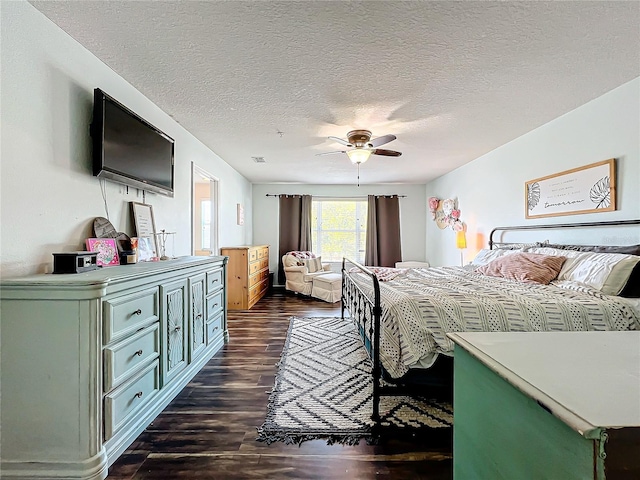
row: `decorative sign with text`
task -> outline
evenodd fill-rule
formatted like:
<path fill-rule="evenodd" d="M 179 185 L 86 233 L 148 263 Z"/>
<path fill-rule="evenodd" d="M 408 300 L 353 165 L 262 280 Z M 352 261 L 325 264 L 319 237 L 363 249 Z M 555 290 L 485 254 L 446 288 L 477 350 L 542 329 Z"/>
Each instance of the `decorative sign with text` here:
<path fill-rule="evenodd" d="M 614 211 L 616 207 L 615 172 L 615 158 L 603 161 L 529 181 L 525 183 L 525 215 L 527 219 L 544 217 L 591 213 Z"/>

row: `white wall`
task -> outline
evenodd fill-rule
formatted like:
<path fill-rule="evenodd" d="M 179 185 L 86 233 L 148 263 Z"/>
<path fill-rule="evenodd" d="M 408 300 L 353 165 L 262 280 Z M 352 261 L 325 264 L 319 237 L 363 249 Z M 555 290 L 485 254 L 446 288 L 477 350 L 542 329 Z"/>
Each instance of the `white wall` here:
<path fill-rule="evenodd" d="M 403 259 L 408 260 L 425 261 L 425 227 L 426 220 L 425 185 L 362 185 L 358 188 L 354 185 L 303 185 L 281 184 L 253 184 L 253 232 L 254 244 L 270 244 L 270 269 L 276 272 L 275 276 L 277 280 L 279 220 L 278 197 L 266 197 L 265 194 L 306 194 L 329 197 L 353 197 L 360 196 L 365 197 L 370 194 L 386 195 L 395 194 L 407 196 L 400 199 L 401 241 Z"/>
<path fill-rule="evenodd" d="M 1 9 L 1 171 L 1 274 L 6 277 L 51 270 L 53 252 L 84 250 L 84 239 L 92 235 L 92 222 L 95 217 L 107 216 L 98 181 L 92 174 L 89 126 L 92 117 L 93 89 L 99 87 L 175 139 L 175 198 L 148 194 L 146 199 L 153 207 L 157 229 L 177 232 L 173 247 L 174 255 L 191 254 L 191 161 L 220 180 L 220 244 L 251 244 L 251 184 L 128 83 L 26 2 L 2 2 Z M 138 191 L 107 181 L 106 196 L 111 221 L 117 230 L 133 234 L 128 201 L 143 201 Z M 248 220 L 244 226 L 236 226 L 236 203 L 246 204 L 245 216 Z"/>
<path fill-rule="evenodd" d="M 637 78 L 450 173 L 427 184 L 425 203 L 430 195 L 442 198 L 458 198 L 463 220 L 468 224 L 466 262 L 480 246 L 474 243 L 478 232 L 484 234 L 486 242 L 491 229 L 496 226 L 592 222 L 640 218 L 640 78 Z M 617 211 L 611 212 L 576 215 L 529 220 L 524 219 L 524 185 L 526 181 L 604 160 L 617 158 Z M 623 244 L 640 243 L 640 232 L 634 226 L 615 230 L 600 228 L 587 231 L 576 229 L 559 232 L 552 229 L 537 233 L 533 241 L 548 239 L 588 244 Z M 439 230 L 430 217 L 427 223 L 427 256 L 434 265 L 460 264 L 460 258 L 451 229 Z"/>

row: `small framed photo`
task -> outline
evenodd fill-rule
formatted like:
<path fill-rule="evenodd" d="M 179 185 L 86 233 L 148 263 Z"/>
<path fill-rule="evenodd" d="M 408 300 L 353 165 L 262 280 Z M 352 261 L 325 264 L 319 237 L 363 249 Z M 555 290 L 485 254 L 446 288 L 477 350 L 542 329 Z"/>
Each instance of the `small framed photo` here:
<path fill-rule="evenodd" d="M 156 261 L 158 258 L 157 252 L 155 249 L 155 244 L 154 240 L 150 237 L 137 237 L 137 259 L 139 262 L 152 261 Z"/>
<path fill-rule="evenodd" d="M 116 239 L 112 238 L 88 238 L 86 241 L 86 247 L 89 252 L 97 252 L 97 265 L 102 266 L 114 266 L 120 264 L 118 250 L 116 243 Z"/>
<path fill-rule="evenodd" d="M 131 202 L 134 225 L 136 231 L 136 235 L 139 239 L 145 237 L 150 238 L 153 245 L 153 252 L 157 254 L 153 255 L 157 257 L 158 247 L 156 240 L 156 235 L 157 235 L 155 223 L 152 206 L 136 202 Z"/>

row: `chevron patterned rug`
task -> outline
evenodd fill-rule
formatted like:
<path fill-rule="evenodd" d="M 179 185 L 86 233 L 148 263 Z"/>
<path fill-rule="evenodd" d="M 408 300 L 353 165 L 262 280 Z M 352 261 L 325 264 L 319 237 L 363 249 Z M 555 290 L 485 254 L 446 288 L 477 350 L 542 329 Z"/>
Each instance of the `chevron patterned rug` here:
<path fill-rule="evenodd" d="M 334 317 L 303 318 L 292 317 L 274 386 L 269 398 L 267 415 L 264 423 L 258 430 L 258 440 L 269 444 L 275 441 L 282 441 L 289 444 L 315 439 L 326 439 L 328 443 L 356 444 L 363 438 L 371 438 L 372 386 L 371 361 L 352 322 Z M 453 420 L 452 408 L 450 403 L 402 396 L 396 397 L 382 397 L 380 409 L 384 427 L 406 429 L 430 427 L 439 429 L 451 427 Z"/>

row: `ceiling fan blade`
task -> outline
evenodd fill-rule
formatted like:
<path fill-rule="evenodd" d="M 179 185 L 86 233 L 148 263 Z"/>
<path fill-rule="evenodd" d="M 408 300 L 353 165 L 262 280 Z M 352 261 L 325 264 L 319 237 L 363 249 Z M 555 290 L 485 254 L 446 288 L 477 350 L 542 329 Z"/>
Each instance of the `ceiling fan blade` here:
<path fill-rule="evenodd" d="M 320 153 L 316 154 L 316 156 L 331 155 L 331 154 L 346 153 L 346 151 L 344 150 L 340 151 L 336 151 Z"/>
<path fill-rule="evenodd" d="M 348 147 L 353 147 L 353 145 L 346 140 L 343 139 L 338 137 L 333 136 L 329 136 L 328 138 L 339 143 Z"/>
<path fill-rule="evenodd" d="M 375 149 L 371 151 L 372 154 L 386 156 L 390 156 L 397 157 L 402 155 L 402 153 L 397 151 L 390 150 L 384 149 Z"/>
<path fill-rule="evenodd" d="M 383 145 L 392 141 L 396 139 L 397 138 L 395 135 L 389 134 L 379 137 L 378 137 L 369 141 L 368 144 L 369 147 L 374 148 Z"/>

